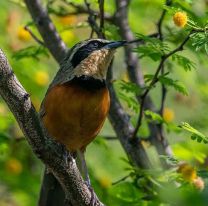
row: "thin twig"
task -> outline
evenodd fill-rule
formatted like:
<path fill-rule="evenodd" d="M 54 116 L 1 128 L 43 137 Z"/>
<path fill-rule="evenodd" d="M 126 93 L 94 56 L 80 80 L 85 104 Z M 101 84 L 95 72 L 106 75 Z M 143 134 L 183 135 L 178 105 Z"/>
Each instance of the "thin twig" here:
<path fill-rule="evenodd" d="M 114 185 L 119 184 L 119 183 L 124 181 L 132 175 L 130 174 L 128 175 L 127 175 L 120 179 L 112 183 L 112 185 Z"/>
<path fill-rule="evenodd" d="M 99 4 L 100 16 L 100 31 L 102 35 L 102 38 L 105 38 L 104 27 L 104 0 L 98 0 Z"/>
<path fill-rule="evenodd" d="M 45 45 L 50 51 L 52 55 L 56 60 L 59 63 L 61 63 L 67 52 L 67 49 L 65 44 L 58 33 L 46 10 L 42 7 L 41 2 L 40 0 L 32 0 L 34 1 L 28 0 L 24 0 L 25 4 L 33 19 L 33 20 L 37 27 L 41 35 Z"/>
<path fill-rule="evenodd" d="M 167 10 L 165 9 L 163 9 L 162 13 L 158 21 L 157 25 L 159 37 L 160 40 L 163 40 L 162 26 L 165 16 L 167 12 Z M 172 4 L 172 0 L 166 0 L 166 1 L 165 5 L 168 6 L 170 6 Z"/>
<path fill-rule="evenodd" d="M 65 0 L 62 1 L 67 4 L 68 5 L 69 5 L 74 8 L 75 11 L 69 12 L 68 15 L 74 15 L 79 14 L 77 15 L 84 14 L 88 14 L 89 12 L 87 7 L 83 5 L 74 3 L 75 2 L 69 2 Z M 109 22 L 113 23 L 114 19 L 114 16 L 108 13 L 104 12 L 104 20 L 105 20 Z M 91 9 L 96 17 L 101 18 L 100 12 Z"/>
<path fill-rule="evenodd" d="M 136 38 L 138 39 L 134 39 L 126 42 L 128 43 L 126 44 L 132 44 L 137 43 L 137 46 L 141 44 L 144 44 L 145 43 L 144 39 L 140 38 Z M 149 37 L 151 38 L 154 37 L 158 37 L 158 33 L 154 33 L 146 36 Z"/>
<path fill-rule="evenodd" d="M 132 131 L 134 131 L 133 127 L 129 120 L 129 116 L 126 114 L 121 105 L 118 99 L 114 88 L 112 84 L 112 69 L 113 61 L 112 61 L 108 69 L 107 80 L 107 85 L 109 90 L 111 101 L 110 109 L 109 114 L 109 119 L 120 141 L 130 160 L 130 161 L 134 162 L 134 166 L 135 165 L 142 168 L 151 168 L 150 163 L 147 155 L 140 140 L 136 138 L 132 145 L 132 143 L 129 140 L 132 134 Z M 101 31 L 101 34 L 96 32 L 99 38 L 101 36 L 103 31 Z M 93 24 L 92 26 L 91 24 L 92 30 L 96 29 Z"/>
<path fill-rule="evenodd" d="M 101 31 L 100 33 L 100 28 L 97 23 L 96 21 L 96 17 L 93 10 L 90 8 L 90 3 L 86 0 L 84 0 L 86 7 L 87 7 L 89 16 L 88 17 L 88 22 L 91 28 L 92 28 L 92 32 L 91 33 L 90 38 L 92 38 L 94 32 L 96 32 L 96 33 L 99 37 L 103 36 L 102 33 Z"/>
<path fill-rule="evenodd" d="M 42 46 L 44 46 L 45 48 L 45 46 L 44 42 L 39 39 L 31 30 L 29 27 L 30 26 L 25 26 L 24 29 L 29 32 L 31 36 L 36 42 Z"/>
<path fill-rule="evenodd" d="M 41 159 L 46 166 L 51 169 L 51 170 L 61 184 L 66 194 L 66 197 L 70 199 L 70 202 L 74 205 L 89 206 L 91 199 L 91 193 L 82 178 L 76 165 L 76 163 L 70 154 L 67 160 L 67 164 L 62 155 L 59 151 L 63 151 L 63 148 L 49 136 L 41 124 L 40 119 L 32 104 L 29 96 L 12 71 L 12 69 L 6 57 L 0 48 L 0 74 L 1 78 L 0 83 L 0 94 L 7 104 L 15 117 L 26 138 L 37 157 Z M 100 201 L 98 205 L 103 205 Z"/>
<path fill-rule="evenodd" d="M 193 32 L 194 31 L 191 31 L 181 44 L 176 48 L 170 52 L 162 56 L 161 59 L 160 63 L 152 79 L 152 80 L 149 85 L 145 91 L 141 96 L 140 110 L 139 115 L 135 129 L 135 130 L 132 136 L 132 139 L 136 138 L 137 133 L 141 125 L 142 121 L 144 106 L 145 100 L 147 95 L 153 86 L 157 83 L 158 79 L 158 76 L 160 72 L 164 65 L 164 64 L 169 57 L 178 52 L 183 50 L 184 45 L 187 43 L 190 38 L 190 37 Z"/>
<path fill-rule="evenodd" d="M 135 44 L 129 45 L 125 47 L 125 59 L 127 67 L 127 71 L 130 79 L 133 83 L 137 84 L 139 87 L 143 88 L 145 83 L 144 82 L 144 78 L 137 54 L 131 51 L 136 47 L 145 42 L 142 40 L 137 41 L 136 39 Z M 131 42 L 134 43 L 134 35 L 130 27 L 128 19 L 129 13 L 128 6 L 130 2 L 129 0 L 115 0 L 117 9 L 114 16 L 115 16 L 115 21 L 119 29 L 122 39 L 126 39 L 126 40 Z M 150 132 L 149 138 L 151 143 L 155 146 L 159 154 L 166 154 L 166 149 L 167 145 L 165 140 L 161 140 L 158 127 L 156 124 L 148 123 L 148 127 Z M 155 106 L 153 102 L 151 97 L 147 94 L 146 100 L 143 104 L 143 108 L 150 110 L 155 110 Z M 137 96 L 138 103 L 140 104 L 141 100 L 139 96 Z M 158 33 L 151 36 L 154 37 L 158 37 Z M 131 135 L 130 140 L 132 136 L 133 135 Z M 133 142 L 136 140 L 132 141 Z"/>
<path fill-rule="evenodd" d="M 160 110 L 159 108 L 159 113 L 162 117 L 163 113 L 165 104 L 165 101 L 167 93 L 167 89 L 163 83 L 161 84 L 162 88 L 161 91 L 162 89 L 161 103 Z M 164 66 L 161 70 L 161 75 L 164 75 Z"/>
<path fill-rule="evenodd" d="M 118 137 L 108 136 L 102 136 L 104 139 L 109 140 L 118 140 Z"/>
<path fill-rule="evenodd" d="M 163 84 L 165 83 L 161 83 L 161 104 L 159 109 L 159 113 L 162 117 L 163 115 L 163 113 L 165 102 L 166 97 L 167 93 L 167 89 L 165 85 Z M 165 9 L 164 8 L 157 24 L 158 32 L 159 36 L 158 37 L 162 42 L 163 40 L 163 36 L 162 27 L 166 13 L 167 13 L 167 10 Z M 159 131 L 162 138 L 163 136 L 163 125 L 162 122 L 160 126 L 159 124 Z M 172 0 L 166 0 L 166 6 L 170 6 L 172 4 Z M 164 75 L 165 71 L 165 69 L 164 64 L 161 69 L 161 75 Z"/>

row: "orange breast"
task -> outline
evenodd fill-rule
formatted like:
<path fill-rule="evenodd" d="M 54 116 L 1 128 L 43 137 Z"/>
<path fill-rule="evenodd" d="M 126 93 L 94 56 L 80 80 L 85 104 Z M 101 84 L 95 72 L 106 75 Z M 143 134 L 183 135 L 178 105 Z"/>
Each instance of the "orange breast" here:
<path fill-rule="evenodd" d="M 88 90 L 81 87 L 75 84 L 67 83 L 66 84 L 57 86 L 51 89 L 47 95 L 44 102 L 45 114 L 43 118 L 43 122 L 50 135 L 63 144 L 67 147 L 69 151 L 75 151 L 79 149 L 83 150 L 96 136 L 102 128 L 103 124 L 108 112 L 110 103 L 109 93 L 107 88 L 103 88 L 96 90 Z"/>

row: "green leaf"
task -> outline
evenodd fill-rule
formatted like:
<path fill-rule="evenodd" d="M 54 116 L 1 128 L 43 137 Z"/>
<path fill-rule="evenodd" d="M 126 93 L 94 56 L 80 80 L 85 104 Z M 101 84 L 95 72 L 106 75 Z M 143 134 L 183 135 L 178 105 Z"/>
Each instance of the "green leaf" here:
<path fill-rule="evenodd" d="M 123 182 L 121 183 L 116 185 L 112 187 L 109 191 L 110 195 L 114 196 L 119 199 L 123 201 L 125 204 L 126 205 L 133 205 L 137 206 L 141 205 L 140 203 L 141 199 L 144 195 L 141 190 L 140 192 L 132 183 L 128 182 Z"/>
<path fill-rule="evenodd" d="M 115 25 L 107 23 L 105 25 L 105 34 L 107 38 L 107 39 L 111 40 L 120 39 L 119 30 L 119 28 Z"/>
<path fill-rule="evenodd" d="M 152 80 L 154 76 L 155 75 L 150 74 L 146 74 L 145 76 L 144 74 L 145 83 L 147 83 L 151 81 L 152 81 Z"/>
<path fill-rule="evenodd" d="M 164 5 L 163 8 L 165 10 L 171 15 L 175 14 L 177 12 L 181 11 L 181 9 L 177 7 L 170 6 Z"/>
<path fill-rule="evenodd" d="M 137 113 L 139 111 L 139 107 L 138 102 L 135 97 L 129 96 L 128 96 L 124 93 L 120 91 L 121 92 L 118 92 L 119 99 L 120 97 L 125 103 L 126 101 L 127 106 L 135 112 Z"/>
<path fill-rule="evenodd" d="M 130 82 L 126 82 L 122 80 L 118 81 L 117 81 L 120 86 L 121 89 L 127 93 L 132 93 L 136 95 L 139 95 L 140 94 L 142 90 L 139 86 L 134 83 Z"/>
<path fill-rule="evenodd" d="M 194 128 L 189 124 L 185 122 L 182 122 L 180 126 L 179 124 L 179 127 L 191 133 L 191 139 L 197 141 L 199 143 L 204 142 L 202 143 L 207 144 L 208 142 L 208 137 L 200 132 L 196 129 Z"/>
<path fill-rule="evenodd" d="M 165 160 L 168 164 L 173 165 L 178 165 L 178 164 L 180 161 L 174 157 L 169 156 L 165 155 L 159 155 L 160 158 Z"/>
<path fill-rule="evenodd" d="M 42 46 L 31 46 L 26 48 L 25 48 L 18 51 L 14 53 L 12 57 L 16 60 L 19 60 L 25 58 L 36 58 L 34 59 L 39 60 L 40 55 L 41 56 L 45 56 L 49 57 L 49 56 L 48 52 L 46 48 Z"/>
<path fill-rule="evenodd" d="M 168 47 L 167 43 L 163 42 L 157 38 L 153 38 L 139 34 L 137 34 L 137 37 L 144 40 L 145 44 L 144 45 L 140 45 L 139 47 L 135 49 L 135 53 L 136 52 L 140 54 L 140 58 L 144 57 L 148 57 L 155 61 L 158 61 L 165 53 L 166 52 L 170 51 L 169 47 Z"/>
<path fill-rule="evenodd" d="M 148 118 L 152 121 L 155 121 L 159 123 L 163 123 L 164 121 L 164 119 L 157 113 L 153 112 L 149 110 L 145 110 L 145 112 L 144 112 L 147 118 Z"/>
<path fill-rule="evenodd" d="M 93 141 L 93 143 L 99 145 L 97 146 L 101 146 L 105 148 L 106 150 L 108 147 L 108 145 L 106 139 L 102 138 L 102 136 L 101 136 L 97 138 Z"/>
<path fill-rule="evenodd" d="M 196 33 L 191 36 L 192 42 L 192 46 L 194 46 L 197 52 L 198 51 L 202 51 L 204 50 L 208 55 L 208 35 L 205 31 L 204 33 Z"/>
<path fill-rule="evenodd" d="M 8 154 L 9 150 L 9 143 L 10 137 L 6 134 L 2 132 L 0 134 L 0 160 L 4 159 L 7 154 Z"/>
<path fill-rule="evenodd" d="M 163 75 L 161 76 L 159 76 L 158 79 L 161 83 L 167 86 L 171 86 L 172 87 L 177 91 L 185 95 L 188 95 L 188 93 L 185 87 L 182 83 L 177 80 L 174 80 L 170 78 Z"/>
<path fill-rule="evenodd" d="M 8 142 L 10 138 L 7 134 L 0 132 L 0 144 L 2 144 Z"/>
<path fill-rule="evenodd" d="M 194 62 L 190 60 L 186 57 L 185 57 L 181 55 L 175 54 L 173 55 L 172 56 L 172 60 L 175 61 L 184 68 L 185 71 L 191 71 L 192 69 L 196 69 L 196 66 Z"/>
<path fill-rule="evenodd" d="M 135 112 L 138 112 L 139 110 L 139 105 L 137 100 L 136 97 L 138 95 L 142 92 L 143 89 L 139 87 L 139 86 L 135 84 L 130 82 L 126 82 L 122 80 L 117 80 L 119 81 L 115 81 L 116 87 L 117 85 L 119 90 L 118 93 L 119 98 L 123 100 L 127 105 L 127 106 Z"/>
<path fill-rule="evenodd" d="M 24 9 L 25 7 L 25 3 L 21 0 L 8 0 L 11 2 L 18 5 L 19 6 L 23 7 Z"/>

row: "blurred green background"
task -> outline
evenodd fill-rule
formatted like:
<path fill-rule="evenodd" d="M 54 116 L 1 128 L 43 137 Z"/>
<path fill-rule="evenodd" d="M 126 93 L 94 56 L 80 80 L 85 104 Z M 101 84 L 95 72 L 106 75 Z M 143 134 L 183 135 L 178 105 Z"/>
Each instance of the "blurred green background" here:
<path fill-rule="evenodd" d="M 0 46 L 6 54 L 15 73 L 22 84 L 30 95 L 33 103 L 38 111 L 38 109 L 50 82 L 57 71 L 58 67 L 57 63 L 51 58 L 46 50 L 39 47 L 27 31 L 23 27 L 32 21 L 22 1 L 14 0 L 0 2 Z M 41 180 L 44 166 L 33 154 L 30 148 L 24 138 L 14 118 L 5 104 L 0 98 L 0 206 L 33 206 L 37 204 Z M 138 203 L 143 193 L 133 184 L 131 178 L 119 184 L 113 185 L 111 184 L 129 174 L 127 158 L 118 140 L 106 140 L 105 136 L 115 137 L 115 133 L 107 120 L 99 136 L 87 149 L 87 163 L 89 168 L 93 186 L 101 199 L 108 205 L 168 205 L 173 203 L 166 203 L 168 194 L 161 192 L 161 200 L 145 201 Z M 204 52 L 196 52 L 190 48 L 182 53 L 196 63 L 196 68 L 189 72 L 185 72 L 180 66 L 172 63 L 171 73 L 172 77 L 179 80 L 184 83 L 188 91 L 189 95 L 185 96 L 171 89 L 168 90 L 167 100 L 165 104 L 165 108 L 164 117 L 167 122 L 176 125 L 183 121 L 189 122 L 192 125 L 204 133 L 208 135 L 208 111 L 207 107 L 208 101 L 208 71 L 207 54 Z M 206 171 L 208 164 L 208 146 L 204 144 L 200 144 L 190 139 L 188 134 L 175 132 L 166 130 L 167 136 L 174 154 L 177 159 L 188 162 L 199 170 Z M 162 12 L 164 1 L 160 0 L 132 0 L 129 12 L 129 22 L 134 33 L 150 34 L 156 32 L 156 23 Z M 70 47 L 79 41 L 84 39 L 89 38 L 90 30 L 86 24 L 87 16 L 83 15 L 78 16 L 70 15 L 62 18 L 51 13 L 51 17 L 66 44 Z M 207 17 L 208 1 L 201 0 L 178 1 L 188 10 L 192 11 L 194 16 L 202 21 L 207 21 Z M 113 78 L 128 81 L 123 58 L 123 51 L 119 50 L 116 55 Z M 166 15 L 165 22 L 164 32 L 168 33 L 172 32 L 174 38 L 170 40 L 170 44 L 173 45 L 181 40 L 181 30 L 174 26 L 171 15 Z M 205 194 L 197 194 L 190 190 L 190 196 L 183 192 L 185 200 L 188 195 L 188 201 L 177 203 L 174 205 L 206 205 L 207 199 L 203 200 L 201 204 L 199 200 Z M 157 64 L 149 59 L 145 58 L 140 61 L 143 74 L 154 73 Z M 157 169 L 158 165 L 158 159 L 155 155 L 154 149 L 150 145 L 145 145 L 150 157 Z M 118 36 L 116 28 L 106 24 L 106 33 L 109 38 L 114 39 Z M 150 93 L 156 105 L 159 106 L 159 101 L 160 89 L 158 86 Z M 106 0 L 105 8 L 107 12 L 113 13 L 115 6 L 113 0 Z M 124 107 L 132 116 L 132 121 L 135 121 L 136 114 L 123 102 Z M 144 137 L 147 135 L 146 127 L 142 126 L 141 133 Z M 199 197 L 196 204 L 190 199 L 191 195 Z M 32 25 L 31 30 L 39 37 L 37 30 Z M 25 54 L 17 51 L 30 47 Z M 95 0 L 91 2 L 94 7 L 98 8 Z M 175 194 L 177 198 L 182 194 Z M 119 93 L 119 86 L 116 87 Z M 78 3 L 83 3 L 79 0 Z"/>

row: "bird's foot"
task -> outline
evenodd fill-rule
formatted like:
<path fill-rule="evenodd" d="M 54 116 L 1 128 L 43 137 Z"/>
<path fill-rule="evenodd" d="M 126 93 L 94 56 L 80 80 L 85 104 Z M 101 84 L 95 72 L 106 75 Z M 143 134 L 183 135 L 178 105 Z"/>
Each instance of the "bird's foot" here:
<path fill-rule="evenodd" d="M 69 167 L 70 162 L 73 161 L 73 158 L 70 153 L 63 144 L 61 144 L 61 148 L 63 156 L 64 161 L 67 167 Z"/>

